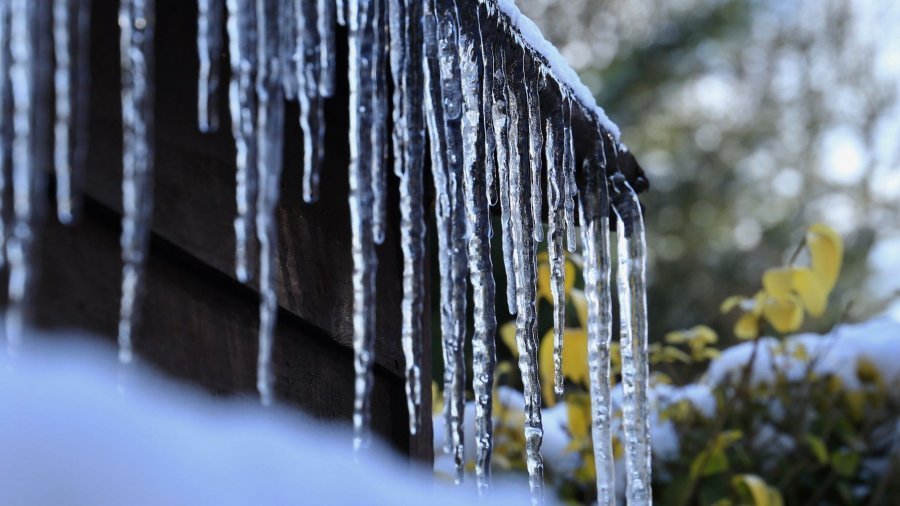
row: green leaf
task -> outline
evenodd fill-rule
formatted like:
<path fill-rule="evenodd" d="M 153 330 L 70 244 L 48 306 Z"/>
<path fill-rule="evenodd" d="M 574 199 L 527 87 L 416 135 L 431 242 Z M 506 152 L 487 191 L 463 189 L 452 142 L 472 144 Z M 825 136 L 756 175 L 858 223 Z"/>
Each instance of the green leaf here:
<path fill-rule="evenodd" d="M 853 476 L 855 473 L 860 461 L 860 457 L 859 453 L 846 450 L 842 450 L 832 454 L 831 459 L 832 468 L 840 475 L 847 477 Z"/>
<path fill-rule="evenodd" d="M 827 464 L 829 460 L 828 451 L 826 445 L 822 439 L 812 434 L 806 434 L 804 438 L 811 451 L 820 464 Z"/>
<path fill-rule="evenodd" d="M 713 449 L 711 454 L 708 450 L 700 453 L 694 460 L 691 465 L 690 475 L 694 478 L 704 477 L 729 470 L 729 462 L 727 457 L 723 450 L 719 449 Z"/>

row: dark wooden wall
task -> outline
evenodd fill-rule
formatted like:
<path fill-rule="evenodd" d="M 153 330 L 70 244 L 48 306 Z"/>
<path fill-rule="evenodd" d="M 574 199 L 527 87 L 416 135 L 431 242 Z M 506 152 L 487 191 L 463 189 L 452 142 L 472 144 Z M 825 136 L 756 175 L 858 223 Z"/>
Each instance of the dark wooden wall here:
<path fill-rule="evenodd" d="M 236 282 L 233 272 L 235 197 L 234 148 L 227 119 L 226 90 L 221 94 L 220 115 L 224 120 L 220 133 L 200 134 L 196 126 L 196 2 L 187 0 L 157 0 L 156 65 L 156 162 L 153 228 L 142 315 L 135 339 L 137 355 L 174 376 L 198 384 L 218 394 L 255 395 L 258 310 L 257 288 Z M 278 399 L 325 420 L 349 420 L 352 409 L 353 385 L 351 308 L 352 304 L 349 210 L 347 200 L 348 130 L 346 68 L 346 32 L 338 30 L 339 89 L 336 98 L 327 102 L 327 131 L 321 202 L 309 206 L 301 201 L 301 142 L 296 105 L 288 105 L 282 197 L 277 216 L 280 237 L 278 294 L 280 305 L 273 358 Z M 34 318 L 39 327 L 87 330 L 114 339 L 116 335 L 121 264 L 118 239 L 121 208 L 121 137 L 117 0 L 93 0 L 92 71 L 92 108 L 84 212 L 77 226 L 62 227 L 48 211 L 38 252 L 40 275 L 36 289 Z M 399 247 L 397 195 L 392 193 L 389 205 L 393 224 L 379 253 L 376 361 L 373 418 L 374 429 L 400 451 L 427 462 L 432 459 L 432 429 L 428 415 L 418 436 L 408 436 L 400 330 L 402 252 Z M 425 406 L 430 406 L 430 337 L 426 334 L 423 391 Z M 223 69 L 227 69 L 227 56 L 222 54 Z"/>

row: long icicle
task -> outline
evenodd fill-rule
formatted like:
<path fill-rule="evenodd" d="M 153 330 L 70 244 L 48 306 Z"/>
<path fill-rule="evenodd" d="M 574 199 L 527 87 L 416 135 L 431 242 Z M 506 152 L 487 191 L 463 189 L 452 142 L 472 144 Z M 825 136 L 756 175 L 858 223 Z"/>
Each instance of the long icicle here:
<path fill-rule="evenodd" d="M 278 58 L 281 65 L 280 75 L 285 99 L 290 100 L 295 100 L 301 91 L 302 79 L 299 68 L 303 65 L 303 59 L 300 40 L 305 30 L 304 23 L 304 14 L 301 10 L 306 3 L 300 0 L 279 0 L 279 23 L 278 27 L 279 35 Z"/>
<path fill-rule="evenodd" d="M 513 248 L 509 187 L 509 176 L 511 169 L 508 138 L 510 126 L 506 71 L 506 55 L 499 44 L 495 44 L 493 48 L 492 109 L 493 129 L 495 137 L 496 155 L 495 159 L 498 175 L 497 183 L 501 213 L 502 250 L 507 283 L 506 290 L 507 303 L 510 314 L 516 314 L 517 310 L 516 287 L 516 279 Z"/>
<path fill-rule="evenodd" d="M 450 200 L 447 173 L 447 143 L 443 107 L 440 70 L 438 58 L 437 18 L 435 14 L 434 0 L 422 0 L 423 38 L 423 67 L 425 88 L 424 101 L 430 144 L 431 169 L 436 198 L 436 232 L 438 243 L 438 254 L 440 294 L 440 324 L 442 340 L 453 334 L 451 290 L 452 285 L 451 272 L 451 229 Z M 450 416 L 451 403 L 445 402 L 443 407 L 444 427 L 445 431 L 443 450 L 448 453 L 451 451 L 453 437 Z M 448 346 L 442 346 L 445 373 L 444 382 L 446 397 L 452 394 L 445 389 L 448 382 L 447 374 L 455 367 L 453 354 L 449 354 Z"/>
<path fill-rule="evenodd" d="M 563 162 L 565 183 L 564 188 L 564 202 L 567 238 L 567 248 L 570 253 L 576 251 L 575 206 L 575 194 L 577 190 L 575 178 L 575 160 L 572 121 L 572 105 L 573 99 L 565 94 L 563 99 L 564 129 L 564 164 Z"/>
<path fill-rule="evenodd" d="M 9 183 L 8 178 L 11 167 L 14 137 L 13 128 L 15 110 L 14 106 L 12 86 L 10 79 L 13 59 L 11 53 L 10 18 L 11 0 L 1 0 L 0 5 L 0 269 L 6 266 L 6 243 L 7 235 L 10 230 L 7 214 L 8 203 L 6 194 Z"/>
<path fill-rule="evenodd" d="M 542 241 L 544 235 L 542 223 L 543 219 L 542 209 L 543 210 L 541 186 L 542 165 L 543 137 L 541 115 L 541 105 L 539 96 L 541 76 L 540 64 L 529 57 L 526 57 L 525 79 L 523 83 L 525 90 L 528 114 L 528 145 L 529 151 L 532 193 L 531 191 L 531 205 L 534 241 L 538 242 Z"/>
<path fill-rule="evenodd" d="M 255 0 L 227 0 L 227 28 L 229 39 L 229 52 L 232 77 L 229 86 L 229 108 L 236 149 L 236 217 L 234 221 L 235 237 L 235 271 L 237 279 L 242 282 L 247 282 L 251 276 L 248 261 L 250 242 L 255 236 L 256 202 L 258 184 L 257 169 L 257 142 L 255 133 L 258 110 L 255 89 L 257 58 L 257 45 Z"/>
<path fill-rule="evenodd" d="M 198 92 L 198 116 L 199 128 L 201 132 L 213 132 L 218 130 L 219 124 L 219 113 L 220 59 L 223 43 L 223 2 L 219 0 L 197 0 L 198 16 L 197 45 L 199 61 Z"/>
<path fill-rule="evenodd" d="M 450 392 L 446 402 L 450 405 L 450 419 L 453 453 L 457 472 L 456 479 L 458 484 L 463 478 L 465 461 L 464 448 L 464 424 L 466 369 L 464 346 L 466 334 L 466 319 L 467 263 L 464 198 L 463 194 L 462 99 L 458 47 L 458 24 L 454 0 L 437 0 L 435 4 L 438 21 L 438 49 L 444 119 L 447 147 L 447 190 L 449 194 L 450 244 L 450 334 L 443 336 L 444 354 L 452 356 L 452 367 L 445 366 L 445 396 L 449 386 Z"/>
<path fill-rule="evenodd" d="M 370 160 L 373 203 L 373 237 L 376 244 L 382 244 L 385 238 L 387 226 L 387 132 L 387 119 L 388 101 L 385 63 L 389 52 L 384 20 L 386 0 L 373 0 L 373 16 L 371 25 L 372 41 L 368 51 L 371 62 L 371 78 L 373 82 L 371 139 L 373 153 Z"/>
<path fill-rule="evenodd" d="M 639 202 L 636 194 L 621 175 L 617 173 L 613 196 L 617 218 L 618 260 L 617 273 L 620 314 L 622 377 L 624 395 L 623 410 L 627 475 L 626 498 L 628 504 L 647 505 L 652 503 L 651 481 L 651 457 L 648 392 L 649 388 L 649 374 L 646 299 L 646 251 L 644 225 Z"/>
<path fill-rule="evenodd" d="M 400 180 L 401 246 L 404 255 L 403 274 L 402 328 L 401 337 L 405 360 L 406 389 L 410 434 L 417 435 L 421 417 L 421 378 L 424 295 L 424 268 L 425 230 L 423 198 L 423 167 L 424 145 L 423 110 L 415 105 L 422 102 L 421 32 L 419 20 L 422 5 L 417 1 L 391 0 L 389 6 L 391 71 L 393 82 L 393 148 L 395 173 Z"/>
<path fill-rule="evenodd" d="M 257 388 L 263 405 L 270 405 L 274 399 L 274 379 L 271 362 L 278 301 L 276 291 L 278 257 L 277 252 L 278 230 L 275 214 L 280 192 L 280 182 L 283 160 L 284 111 L 284 91 L 282 77 L 283 66 L 280 58 L 279 15 L 278 0 L 258 0 L 256 6 L 257 32 L 258 36 L 257 55 L 259 63 L 256 85 L 259 106 L 256 129 L 258 148 L 257 170 L 259 183 L 256 214 L 257 234 L 260 246 L 259 259 L 260 312 L 257 375 Z"/>
<path fill-rule="evenodd" d="M 493 39 L 494 31 L 491 23 L 489 23 L 491 7 L 488 3 L 480 2 L 477 13 L 478 19 L 480 51 L 482 56 L 483 67 L 482 74 L 482 120 L 484 131 L 484 139 L 485 145 L 484 162 L 486 178 L 485 182 L 489 205 L 494 205 L 498 202 L 496 137 L 494 131 L 493 108 L 493 88 L 494 62 Z"/>
<path fill-rule="evenodd" d="M 319 95 L 324 98 L 332 97 L 335 91 L 336 52 L 335 41 L 336 6 L 334 0 L 316 0 L 316 13 L 318 37 L 320 41 L 319 48 L 319 65 L 320 69 L 319 88 Z"/>
<path fill-rule="evenodd" d="M 507 54 L 507 83 L 509 102 L 509 187 L 516 283 L 516 341 L 519 352 L 519 367 L 522 379 L 525 401 L 525 438 L 526 460 L 533 503 L 543 503 L 543 461 L 540 451 L 543 437 L 540 382 L 538 370 L 538 343 L 536 333 L 537 318 L 536 311 L 536 260 L 532 218 L 530 210 L 530 164 L 526 158 L 528 151 L 528 132 L 527 102 L 524 91 L 518 84 L 524 81 L 524 54 L 515 49 Z"/>
<path fill-rule="evenodd" d="M 34 116 L 33 106 L 35 102 L 36 82 L 35 5 L 28 0 L 12 0 L 10 6 L 10 43 L 11 61 L 10 74 L 13 109 L 12 177 L 13 213 L 12 227 L 6 243 L 9 266 L 8 296 L 9 300 L 6 312 L 6 327 L 7 349 L 10 354 L 15 354 L 21 342 L 26 315 L 28 290 L 31 280 L 32 268 L 29 258 L 33 240 L 32 224 L 34 213 L 33 205 L 34 179 L 37 170 L 33 147 Z"/>
<path fill-rule="evenodd" d="M 609 198 L 605 170 L 606 163 L 602 143 L 598 143 L 598 151 L 586 159 L 583 168 L 583 187 L 580 193 L 579 208 L 584 264 L 583 273 L 588 314 L 587 326 L 588 338 L 589 388 L 591 399 L 592 436 L 597 492 L 597 502 L 599 506 L 615 505 L 615 475 L 611 425 L 612 413 L 610 381 L 610 352 L 612 332 L 612 313 L 609 238 Z"/>
<path fill-rule="evenodd" d="M 486 494 L 491 485 L 491 461 L 493 441 L 492 416 L 494 369 L 496 358 L 495 348 L 496 318 L 494 310 L 495 289 L 490 245 L 492 232 L 491 228 L 485 169 L 482 165 L 485 155 L 482 83 L 481 35 L 478 20 L 468 19 L 467 23 L 461 23 L 458 45 L 464 110 L 462 118 L 464 183 L 468 252 L 468 270 L 472 287 L 474 331 L 472 339 L 473 357 L 473 389 L 475 397 L 476 485 L 480 494 Z M 457 13 L 463 16 L 463 10 L 458 7 L 461 0 L 457 0 Z"/>
<path fill-rule="evenodd" d="M 557 105 L 546 118 L 546 139 L 545 146 L 547 177 L 546 189 L 547 191 L 548 221 L 547 245 L 553 303 L 553 314 L 554 344 L 553 351 L 554 373 L 554 390 L 556 395 L 561 396 L 564 392 L 564 381 L 562 371 L 562 359 L 566 304 L 565 291 L 565 269 L 564 236 L 566 228 L 564 203 L 565 189 L 565 178 L 563 165 L 565 152 L 564 146 L 563 119 L 561 108 Z"/>
<path fill-rule="evenodd" d="M 303 198 L 305 202 L 310 203 L 317 201 L 319 196 L 319 186 L 321 167 L 324 155 L 324 117 L 323 102 L 320 95 L 321 61 L 320 48 L 321 42 L 319 33 L 316 4 L 307 0 L 293 0 L 297 30 L 296 39 L 297 52 L 299 60 L 296 65 L 297 79 L 299 85 L 298 96 L 300 107 L 300 125 L 303 135 Z"/>
<path fill-rule="evenodd" d="M 373 39 L 373 0 L 349 0 L 350 41 L 349 48 L 350 121 L 351 138 L 350 143 L 351 159 L 349 173 L 350 190 L 349 201 L 351 216 L 354 306 L 353 313 L 354 339 L 355 396 L 353 417 L 354 431 L 353 447 L 358 452 L 369 446 L 371 439 L 370 421 L 371 409 L 372 368 L 375 336 L 375 276 L 377 261 L 372 228 L 372 217 L 371 160 L 373 155 L 371 147 L 372 103 L 375 91 L 372 76 L 371 50 Z"/>
<path fill-rule="evenodd" d="M 77 33 L 72 22 L 77 22 L 77 13 L 73 0 L 53 0 L 53 32 L 54 54 L 56 65 L 54 72 L 55 104 L 54 145 L 54 165 L 56 180 L 56 193 L 57 215 L 60 223 L 69 224 L 73 221 L 71 139 L 73 132 L 73 104 L 74 72 L 72 53 L 72 34 Z"/>
<path fill-rule="evenodd" d="M 90 117 L 91 67 L 90 63 L 91 45 L 91 0 L 81 0 L 77 2 L 75 25 L 76 29 L 75 48 L 75 56 L 72 82 L 75 89 L 74 95 L 73 116 L 72 150 L 68 200 L 69 204 L 68 214 L 71 222 L 77 219 L 81 208 L 81 199 L 80 195 L 86 168 L 90 127 Z"/>
<path fill-rule="evenodd" d="M 122 288 L 118 334 L 119 358 L 122 363 L 128 363 L 133 359 L 132 338 L 137 314 L 149 239 L 152 208 L 153 136 L 154 129 L 152 80 L 150 76 L 153 66 L 154 0 L 122 0 L 119 17 L 121 36 L 120 40 L 122 80 L 123 152 L 123 211 L 121 239 L 123 266 Z"/>

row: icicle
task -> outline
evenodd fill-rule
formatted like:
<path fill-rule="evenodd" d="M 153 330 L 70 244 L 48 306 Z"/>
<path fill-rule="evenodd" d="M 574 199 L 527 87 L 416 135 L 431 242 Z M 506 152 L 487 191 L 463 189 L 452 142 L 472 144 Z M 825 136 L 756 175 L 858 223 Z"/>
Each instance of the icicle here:
<path fill-rule="evenodd" d="M 473 356 L 473 388 L 475 396 L 476 482 L 479 492 L 485 494 L 491 483 L 493 377 L 496 357 L 495 350 L 496 317 L 494 312 L 495 294 L 490 245 L 491 230 L 485 168 L 481 165 L 485 155 L 482 86 L 481 36 L 478 24 L 471 23 L 460 30 L 458 43 L 462 89 L 464 104 L 462 131 L 463 135 L 464 183 L 467 233 L 469 278 L 472 286 L 474 331 L 472 340 Z"/>
<path fill-rule="evenodd" d="M 283 159 L 284 99 L 282 72 L 283 67 L 279 57 L 280 49 L 279 24 L 281 23 L 277 0 L 257 1 L 256 8 L 258 41 L 257 54 L 259 64 L 256 85 L 256 90 L 259 102 L 256 133 L 258 145 L 257 169 L 259 186 L 258 190 L 256 216 L 257 234 L 260 245 L 260 315 L 257 386 L 263 405 L 270 405 L 274 398 L 271 359 L 277 308 L 276 282 L 277 278 L 277 226 L 275 214 L 280 192 L 280 181 Z"/>
<path fill-rule="evenodd" d="M 219 123 L 218 110 L 218 93 L 220 82 L 220 59 L 223 43 L 222 37 L 223 7 L 221 0 L 197 0 L 198 18 L 197 45 L 199 60 L 198 95 L 198 109 L 199 129 L 203 132 L 212 132 L 218 130 Z M 57 2 L 66 0 L 56 0 Z"/>
<path fill-rule="evenodd" d="M 373 122 L 371 126 L 371 139 L 373 154 L 371 159 L 373 206 L 373 237 L 376 244 L 382 244 L 385 238 L 387 213 L 387 113 L 387 86 L 385 76 L 385 61 L 388 51 L 388 41 L 385 34 L 384 11 L 383 5 L 386 0 L 372 0 L 374 9 L 373 14 L 373 21 L 370 28 L 372 32 L 372 45 L 368 48 L 371 61 L 372 80 L 374 84 L 372 102 L 372 108 Z"/>
<path fill-rule="evenodd" d="M 643 505 L 652 503 L 651 482 L 651 457 L 648 390 L 649 386 L 645 269 L 646 253 L 644 226 L 639 202 L 635 193 L 621 175 L 617 175 L 614 188 L 615 209 L 617 214 L 618 256 L 617 271 L 621 335 L 622 380 L 624 393 L 623 408 L 627 473 L 626 499 L 628 504 Z"/>
<path fill-rule="evenodd" d="M 538 370 L 538 342 L 536 334 L 537 317 L 536 312 L 536 260 L 530 199 L 530 164 L 523 156 L 527 156 L 529 133 L 527 103 L 524 90 L 518 85 L 524 80 L 524 54 L 514 52 L 507 57 L 507 71 L 511 76 L 507 81 L 509 104 L 509 193 L 516 282 L 516 341 L 519 352 L 519 367 L 522 377 L 525 402 L 525 436 L 526 460 L 533 503 L 543 502 L 543 460 L 540 453 L 543 435 L 541 409 L 541 393 Z"/>
<path fill-rule="evenodd" d="M 11 161 L 13 146 L 13 130 L 14 112 L 12 88 L 10 80 L 11 75 L 12 57 L 10 53 L 10 14 L 11 2 L 7 0 L 0 0 L 0 269 L 6 265 L 6 237 L 8 232 L 7 213 L 7 200 L 6 195 L 8 183 L 7 176 L 10 172 Z"/>
<path fill-rule="evenodd" d="M 489 19 L 490 6 L 482 2 L 477 9 L 477 16 L 479 40 L 483 64 L 482 79 L 482 120 L 484 127 L 484 139 L 485 145 L 484 162 L 486 178 L 485 184 L 489 205 L 495 205 L 498 200 L 498 191 L 496 178 L 497 164 L 496 139 L 494 130 L 493 109 L 493 77 L 494 73 L 493 42 L 491 38 L 494 33 L 490 23 L 484 22 Z"/>
<path fill-rule="evenodd" d="M 425 234 L 423 183 L 424 132 L 422 103 L 423 97 L 421 60 L 422 56 L 421 5 L 419 1 L 392 0 L 389 6 L 390 24 L 390 54 L 394 91 L 393 96 L 394 114 L 393 139 L 395 172 L 400 181 L 401 246 L 404 256 L 402 318 L 402 343 L 406 366 L 406 391 L 411 435 L 417 434 L 421 419 L 422 313 L 424 309 L 424 289 L 425 268 L 424 264 Z"/>
<path fill-rule="evenodd" d="M 121 238 L 123 265 L 122 289 L 118 337 L 120 362 L 128 363 L 132 360 L 132 338 L 137 312 L 150 232 L 150 221 L 152 214 L 153 126 L 153 98 L 151 74 L 153 59 L 154 0 L 122 0 L 119 14 L 122 84 L 123 144 L 123 214 Z"/>
<path fill-rule="evenodd" d="M 570 253 L 576 251 L 576 234 L 574 217 L 575 211 L 575 201 L 577 190 L 577 186 L 575 180 L 575 158 L 572 125 L 572 98 L 565 95 L 563 104 L 564 124 L 564 158 L 563 162 L 565 183 L 564 186 L 564 200 L 567 240 L 567 248 Z"/>
<path fill-rule="evenodd" d="M 333 0 L 316 0 L 318 37 L 320 41 L 319 48 L 319 59 L 320 75 L 318 92 L 321 97 L 332 97 L 335 91 L 335 70 L 336 66 L 335 55 L 336 51 L 335 44 L 335 22 L 336 6 Z"/>
<path fill-rule="evenodd" d="M 501 226 L 503 254 L 507 283 L 506 291 L 508 308 L 511 314 L 516 314 L 517 307 L 516 292 L 516 280 L 513 250 L 511 217 L 510 213 L 509 180 L 510 166 L 508 148 L 509 125 L 506 68 L 506 59 L 504 51 L 499 44 L 495 44 L 493 49 L 492 108 L 493 128 L 495 136 L 496 156 L 496 165 L 498 173 L 498 189 L 501 212 Z"/>
<path fill-rule="evenodd" d="M 562 357 L 565 322 L 565 271 L 564 236 L 566 228 L 564 202 L 565 194 L 564 155 L 565 155 L 562 112 L 557 106 L 546 119 L 546 145 L 548 224 L 547 245 L 550 269 L 553 312 L 554 346 L 553 350 L 554 372 L 554 392 L 560 396 L 564 393 L 564 384 L 562 370 Z"/>
<path fill-rule="evenodd" d="M 77 2 L 76 19 L 75 57 L 72 82 L 75 87 L 75 102 L 73 111 L 73 120 L 74 130 L 72 134 L 73 146 L 68 195 L 70 222 L 75 220 L 80 210 L 80 192 L 84 175 L 88 149 L 90 125 L 90 99 L 91 77 L 90 55 L 91 49 L 91 0 L 81 0 Z"/>
<path fill-rule="evenodd" d="M 438 241 L 438 257 L 440 280 L 440 322 L 442 339 L 452 334 L 451 269 L 450 239 L 451 235 L 450 198 L 447 175 L 447 144 L 441 86 L 440 66 L 438 60 L 438 45 L 437 22 L 433 0 L 422 0 L 423 47 L 424 105 L 430 143 L 430 156 L 432 176 L 436 198 L 436 233 Z M 451 402 L 444 402 L 443 413 L 445 422 L 444 451 L 450 453 L 453 438 L 450 417 Z M 453 369 L 455 357 L 444 347 L 444 362 L 445 372 Z M 448 397 L 453 392 L 444 391 Z"/>
<path fill-rule="evenodd" d="M 355 355 L 355 395 L 353 419 L 354 427 L 354 449 L 358 451 L 370 445 L 370 397 L 372 385 L 372 365 L 375 335 L 375 277 L 377 262 L 372 226 L 371 160 L 374 155 L 371 148 L 372 104 L 375 85 L 372 79 L 372 63 L 369 51 L 373 43 L 373 0 L 351 0 L 349 16 L 350 28 L 349 61 L 350 105 L 350 147 L 351 157 L 349 174 L 350 188 L 349 200 L 351 215 L 354 305 L 353 315 L 354 333 L 353 343 Z"/>
<path fill-rule="evenodd" d="M 230 61 L 232 77 L 229 87 L 229 107 L 236 148 L 236 201 L 237 215 L 234 222 L 235 234 L 235 269 L 237 280 L 246 282 L 251 278 L 248 266 L 248 243 L 255 235 L 257 184 L 257 154 L 256 125 L 258 112 L 255 88 L 257 61 L 257 42 L 255 0 L 227 0 L 228 17 L 227 24 Z"/>
<path fill-rule="evenodd" d="M 464 444 L 465 377 L 466 373 L 464 347 L 466 332 L 466 317 L 467 263 L 464 197 L 463 193 L 462 102 L 458 47 L 458 25 L 454 2 L 450 0 L 437 0 L 435 13 L 438 17 L 438 49 L 445 134 L 447 145 L 447 190 L 449 194 L 450 244 L 450 333 L 442 336 L 445 357 L 452 356 L 451 362 L 445 362 L 444 383 L 447 402 L 450 406 L 450 423 L 452 431 L 452 448 L 457 471 L 457 483 L 462 480 L 465 465 Z"/>
<path fill-rule="evenodd" d="M 10 4 L 10 53 L 11 57 L 10 76 L 13 101 L 13 114 L 12 175 L 13 215 L 12 228 L 6 244 L 9 267 L 8 295 L 9 300 L 6 312 L 7 345 L 9 354 L 15 354 L 21 340 L 25 317 L 27 291 L 32 273 L 32 266 L 29 258 L 33 240 L 32 220 L 34 214 L 33 203 L 34 178 L 36 174 L 36 161 L 32 149 L 34 123 L 33 119 L 36 89 L 35 77 L 37 61 L 35 42 L 35 5 L 28 0 L 12 0 Z"/>
<path fill-rule="evenodd" d="M 335 0 L 336 15 L 337 23 L 341 26 L 348 26 L 347 19 L 348 13 L 347 0 Z"/>
<path fill-rule="evenodd" d="M 305 14 L 302 10 L 309 2 L 305 0 L 279 0 L 279 21 L 278 28 L 279 34 L 278 51 L 277 55 L 281 64 L 280 77 L 283 87 L 284 97 L 288 100 L 298 99 L 298 93 L 302 93 L 302 76 L 298 75 L 303 64 L 302 48 L 300 40 L 306 30 L 304 23 Z M 315 24 L 315 17 L 311 22 Z"/>
<path fill-rule="evenodd" d="M 308 0 L 292 0 L 294 4 L 293 12 L 296 18 L 296 44 L 298 61 L 296 65 L 296 79 L 299 83 L 300 125 L 303 135 L 303 150 L 304 170 L 303 197 L 305 202 L 311 203 L 318 200 L 320 171 L 324 153 L 324 113 L 322 99 L 319 94 L 320 80 L 320 43 L 316 5 Z"/>
<path fill-rule="evenodd" d="M 56 183 L 57 216 L 61 223 L 67 224 L 72 222 L 72 169 L 70 152 L 72 127 L 73 92 L 73 75 L 71 37 L 73 31 L 73 0 L 53 0 L 53 33 L 54 53 L 56 65 L 54 75 L 55 94 L 54 163 Z"/>
<path fill-rule="evenodd" d="M 540 83 L 539 64 L 527 57 L 523 85 L 526 95 L 528 114 L 528 125 L 529 129 L 528 138 L 531 178 L 531 185 L 534 190 L 531 193 L 531 203 L 533 230 L 534 241 L 539 242 L 543 240 L 543 234 L 542 194 L 539 190 L 541 186 L 543 138 L 539 92 Z"/>
<path fill-rule="evenodd" d="M 587 323 L 589 378 L 591 400 L 592 434 L 598 505 L 605 506 L 615 504 L 615 476 L 611 426 L 610 351 L 612 328 L 612 311 L 610 277 L 609 226 L 609 199 L 605 171 L 605 160 L 602 143 L 593 157 L 586 159 L 583 167 L 584 183 L 580 196 L 579 211 L 583 247 L 585 295 L 587 300 L 588 319 Z M 561 237 L 559 243 L 560 253 L 562 248 Z"/>

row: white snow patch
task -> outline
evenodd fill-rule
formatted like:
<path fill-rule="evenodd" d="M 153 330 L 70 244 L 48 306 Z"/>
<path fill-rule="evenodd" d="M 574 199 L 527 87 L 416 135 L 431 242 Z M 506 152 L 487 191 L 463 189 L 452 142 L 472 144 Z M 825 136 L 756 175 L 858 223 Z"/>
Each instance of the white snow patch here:
<path fill-rule="evenodd" d="M 358 463 L 353 460 L 350 431 L 346 425 L 324 425 L 286 407 L 261 408 L 255 399 L 224 399 L 166 380 L 137 364 L 118 371 L 115 349 L 86 340 L 54 339 L 41 340 L 28 336 L 20 356 L 11 359 L 0 353 L 0 472 L 0 505 L 58 504 L 77 505 L 116 504 L 141 505 L 374 504 L 463 504 L 476 502 L 475 487 L 450 487 L 435 481 L 430 469 L 415 469 L 383 447 L 374 448 Z M 501 482 L 491 497 L 492 503 L 527 504 L 527 485 L 505 486 Z M 123 395 L 116 388 L 125 372 L 127 388 Z"/>
<path fill-rule="evenodd" d="M 590 89 L 582 82 L 577 73 L 554 45 L 546 40 L 538 26 L 529 18 L 520 11 L 514 0 L 496 0 L 496 4 L 501 12 L 508 18 L 512 26 L 516 28 L 521 35 L 523 43 L 546 59 L 552 72 L 551 74 L 559 84 L 570 89 L 576 98 L 584 108 L 593 113 L 601 126 L 613 135 L 616 141 L 620 140 L 621 133 L 619 128 L 607 115 L 603 108 L 598 105 Z"/>

